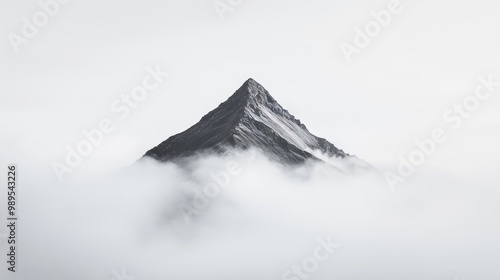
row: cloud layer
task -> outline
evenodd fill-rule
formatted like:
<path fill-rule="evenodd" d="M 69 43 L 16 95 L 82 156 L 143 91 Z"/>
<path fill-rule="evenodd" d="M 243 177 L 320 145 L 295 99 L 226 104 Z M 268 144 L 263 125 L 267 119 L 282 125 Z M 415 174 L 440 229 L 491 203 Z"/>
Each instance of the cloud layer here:
<path fill-rule="evenodd" d="M 192 162 L 189 167 L 182 169 L 174 165 L 144 161 L 107 177 L 94 178 L 58 185 L 42 176 L 24 178 L 20 194 L 19 271 L 15 276 L 8 274 L 6 279 L 118 279 L 116 273 L 124 271 L 138 279 L 307 279 L 299 274 L 283 274 L 295 266 L 301 266 L 307 258 L 313 257 L 319 239 L 331 239 L 340 246 L 310 274 L 306 272 L 308 279 L 395 279 L 497 279 L 500 275 L 497 261 L 500 256 L 498 191 L 489 183 L 456 181 L 429 174 L 417 174 L 393 193 L 379 173 L 353 176 L 342 175 L 325 165 L 316 164 L 290 170 L 277 166 L 258 155 L 243 154 L 236 157 L 203 157 Z M 186 215 L 186 206 L 193 206 L 197 215 Z M 200 200 L 201 195 L 208 189 L 210 196 Z M 228 173 L 229 162 L 236 172 Z M 220 191 L 214 191 L 218 184 Z"/>

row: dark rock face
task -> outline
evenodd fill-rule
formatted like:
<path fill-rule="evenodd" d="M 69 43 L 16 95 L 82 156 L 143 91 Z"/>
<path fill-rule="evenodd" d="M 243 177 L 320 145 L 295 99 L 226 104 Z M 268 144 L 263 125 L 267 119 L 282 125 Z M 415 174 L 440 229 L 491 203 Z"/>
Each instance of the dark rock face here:
<path fill-rule="evenodd" d="M 310 159 L 317 160 L 323 157 L 340 158 L 353 157 L 336 147 L 325 139 L 316 137 L 307 130 L 306 126 L 280 106 L 277 102 L 262 86 L 252 79 L 249 79 L 227 100 L 206 115 L 197 123 L 185 131 L 171 137 L 146 153 L 143 157 L 150 157 L 162 162 L 171 161 L 193 155 L 198 152 L 213 152 L 222 153 L 229 148 L 233 148 L 245 150 L 251 148 L 256 148 L 272 160 L 285 164 L 301 164 Z"/>

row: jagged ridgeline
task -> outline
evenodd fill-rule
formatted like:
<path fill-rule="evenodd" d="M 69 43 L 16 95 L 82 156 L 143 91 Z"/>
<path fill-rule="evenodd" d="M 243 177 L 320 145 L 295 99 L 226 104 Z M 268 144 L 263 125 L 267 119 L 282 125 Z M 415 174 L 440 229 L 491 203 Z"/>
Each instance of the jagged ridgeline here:
<path fill-rule="evenodd" d="M 252 79 L 248 79 L 235 93 L 213 110 L 207 114 L 197 123 L 185 131 L 169 138 L 146 153 L 143 157 L 149 157 L 162 162 L 170 161 L 191 156 L 199 152 L 213 152 L 218 153 L 225 152 L 229 148 L 245 150 L 251 148 L 259 150 L 270 159 L 281 163 L 294 165 L 301 164 L 308 160 L 324 160 L 328 158 L 344 159 L 354 157 L 346 153 L 329 142 L 310 133 L 304 124 L 303 124 L 280 105 L 269 93 L 264 87 Z"/>

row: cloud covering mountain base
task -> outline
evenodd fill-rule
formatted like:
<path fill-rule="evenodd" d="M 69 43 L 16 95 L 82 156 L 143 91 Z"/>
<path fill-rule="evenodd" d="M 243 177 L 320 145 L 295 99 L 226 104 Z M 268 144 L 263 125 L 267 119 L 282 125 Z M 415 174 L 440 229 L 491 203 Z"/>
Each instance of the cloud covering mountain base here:
<path fill-rule="evenodd" d="M 24 168 L 20 195 L 19 258 L 18 272 L 12 274 L 3 269 L 0 273 L 2 279 L 104 279 L 117 279 L 115 273 L 124 271 L 138 280 L 167 279 L 241 279 L 320 279 L 391 280 L 498 279 L 500 275 L 498 264 L 500 257 L 500 217 L 499 192 L 492 183 L 459 181 L 430 174 L 418 173 L 393 193 L 380 174 L 372 173 L 345 175 L 324 164 L 312 163 L 292 170 L 283 168 L 259 155 L 246 153 L 238 156 L 218 157 L 205 157 L 195 160 L 186 168 L 144 160 L 126 170 L 105 177 L 84 179 L 59 185 L 33 169 Z M 330 239 L 340 245 L 310 273 L 303 274 L 285 273 L 314 255 L 320 239 Z M 200 201 L 199 194 L 217 185 L 221 188 Z M 187 216 L 185 210 L 191 205 L 196 211 Z"/>

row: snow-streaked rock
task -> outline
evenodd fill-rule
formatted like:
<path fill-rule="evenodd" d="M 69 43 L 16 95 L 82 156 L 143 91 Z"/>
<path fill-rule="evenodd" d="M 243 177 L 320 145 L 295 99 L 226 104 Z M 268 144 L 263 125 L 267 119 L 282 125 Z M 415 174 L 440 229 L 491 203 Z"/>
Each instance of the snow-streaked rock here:
<path fill-rule="evenodd" d="M 252 79 L 249 79 L 227 100 L 206 115 L 197 123 L 185 131 L 171 137 L 146 153 L 144 157 L 150 157 L 163 162 L 189 157 L 199 152 L 211 152 L 222 153 L 228 151 L 228 148 L 245 149 L 254 148 L 260 150 L 270 159 L 285 164 L 295 165 L 304 163 L 308 160 L 322 161 L 335 166 L 340 169 L 346 171 L 355 163 L 359 161 L 359 166 L 363 167 L 366 163 L 346 153 L 323 138 L 319 138 L 309 132 L 305 125 L 284 109 L 278 103 L 261 85 Z"/>

